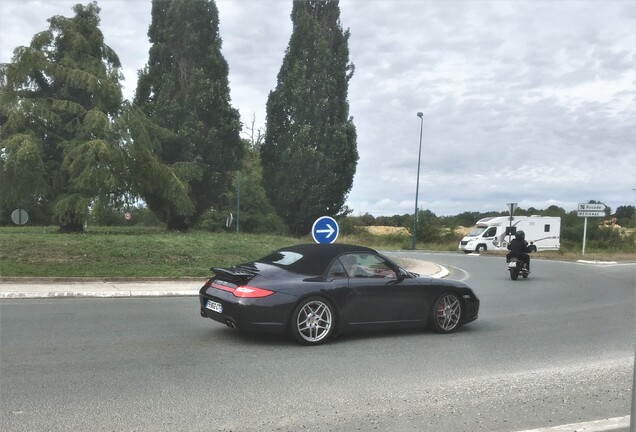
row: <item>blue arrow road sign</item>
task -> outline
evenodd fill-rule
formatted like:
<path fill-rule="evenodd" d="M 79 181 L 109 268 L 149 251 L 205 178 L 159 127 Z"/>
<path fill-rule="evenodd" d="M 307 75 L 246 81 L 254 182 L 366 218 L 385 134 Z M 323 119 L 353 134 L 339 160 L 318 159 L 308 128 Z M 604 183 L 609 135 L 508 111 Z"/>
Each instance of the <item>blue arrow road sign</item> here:
<path fill-rule="evenodd" d="M 332 217 L 326 216 L 322 216 L 315 221 L 312 227 L 312 236 L 315 242 L 321 244 L 329 244 L 335 242 L 338 236 L 339 230 L 338 224 Z"/>

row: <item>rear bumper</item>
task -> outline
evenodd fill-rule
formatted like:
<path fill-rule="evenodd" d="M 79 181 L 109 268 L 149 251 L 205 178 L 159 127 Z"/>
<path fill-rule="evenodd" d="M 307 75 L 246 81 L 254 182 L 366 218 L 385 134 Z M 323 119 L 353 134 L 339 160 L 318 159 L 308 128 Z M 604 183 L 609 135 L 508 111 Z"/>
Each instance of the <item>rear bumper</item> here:
<path fill-rule="evenodd" d="M 200 315 L 231 327 L 251 332 L 286 333 L 287 324 L 294 302 L 288 303 L 282 300 L 288 300 L 286 295 L 277 293 L 264 298 L 256 299 L 237 298 L 233 294 L 212 288 L 203 288 L 199 292 L 200 308 Z M 222 304 L 222 311 L 219 312 L 206 308 L 207 300 Z"/>

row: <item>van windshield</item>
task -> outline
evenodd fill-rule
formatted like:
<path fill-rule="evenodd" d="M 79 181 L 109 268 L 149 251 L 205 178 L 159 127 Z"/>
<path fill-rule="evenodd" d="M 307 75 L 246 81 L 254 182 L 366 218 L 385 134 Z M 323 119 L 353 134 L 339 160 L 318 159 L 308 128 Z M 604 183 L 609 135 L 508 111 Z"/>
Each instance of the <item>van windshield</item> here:
<path fill-rule="evenodd" d="M 486 227 L 477 227 L 471 231 L 468 235 L 469 236 L 478 236 L 485 231 Z"/>

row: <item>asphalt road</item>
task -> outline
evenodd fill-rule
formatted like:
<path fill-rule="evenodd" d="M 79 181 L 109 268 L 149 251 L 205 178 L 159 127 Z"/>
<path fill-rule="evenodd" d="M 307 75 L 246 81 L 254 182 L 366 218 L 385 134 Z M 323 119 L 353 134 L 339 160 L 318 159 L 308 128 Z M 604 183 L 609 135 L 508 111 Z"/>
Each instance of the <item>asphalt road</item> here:
<path fill-rule="evenodd" d="M 345 336 L 317 348 L 300 347 L 282 337 L 245 335 L 199 316 L 196 298 L 7 300 L 0 302 L 0 430 L 15 431 L 205 431 L 515 431 L 629 415 L 634 366 L 636 265 L 610 266 L 534 261 L 530 279 L 511 282 L 502 259 L 454 254 L 404 254 L 447 265 L 453 278 L 465 280 L 483 301 L 479 319 L 453 335 L 439 335 L 426 331 L 405 331 Z"/>

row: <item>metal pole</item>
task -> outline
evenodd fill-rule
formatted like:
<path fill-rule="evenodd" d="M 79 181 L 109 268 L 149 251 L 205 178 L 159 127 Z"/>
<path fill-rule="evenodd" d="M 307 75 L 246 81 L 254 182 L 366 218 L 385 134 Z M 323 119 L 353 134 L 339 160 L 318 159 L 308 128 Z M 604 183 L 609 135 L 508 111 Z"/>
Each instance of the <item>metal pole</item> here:
<path fill-rule="evenodd" d="M 417 115 L 421 121 L 419 144 L 418 159 L 417 176 L 416 191 L 415 200 L 414 223 L 413 229 L 412 248 L 414 251 L 416 248 L 417 223 L 418 221 L 418 203 L 419 185 L 420 169 L 421 151 L 422 143 L 423 121 L 423 113 L 418 111 Z"/>
<path fill-rule="evenodd" d="M 240 229 L 240 171 L 238 171 L 237 174 L 237 219 L 236 232 L 239 233 Z"/>
<path fill-rule="evenodd" d="M 635 391 L 636 385 L 636 354 L 635 356 L 634 369 L 634 373 L 632 389 L 632 404 L 631 408 L 630 427 L 629 431 L 632 432 L 636 431 L 636 389 Z"/>
<path fill-rule="evenodd" d="M 582 255 L 586 254 L 585 253 L 586 240 L 587 222 L 588 217 L 585 217 L 584 220 L 584 231 L 583 238 Z"/>
<path fill-rule="evenodd" d="M 511 213 L 509 216 L 509 225 L 508 244 L 510 244 L 512 235 L 512 229 L 511 231 L 512 226 L 512 222 L 513 218 Z"/>

